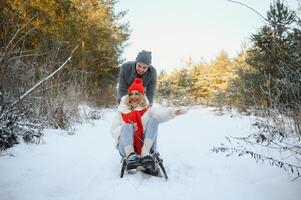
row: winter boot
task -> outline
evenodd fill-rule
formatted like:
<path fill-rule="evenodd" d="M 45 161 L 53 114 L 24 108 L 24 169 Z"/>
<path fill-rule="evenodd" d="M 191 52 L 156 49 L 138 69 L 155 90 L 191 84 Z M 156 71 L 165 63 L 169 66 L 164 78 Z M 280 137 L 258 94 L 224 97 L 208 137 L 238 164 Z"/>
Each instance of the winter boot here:
<path fill-rule="evenodd" d="M 155 168 L 148 168 L 141 170 L 142 172 L 149 175 L 154 176 L 162 177 L 162 174 L 161 174 L 159 169 L 156 165 Z"/>
<path fill-rule="evenodd" d="M 156 166 L 155 158 L 151 155 L 147 155 L 142 158 L 141 159 L 141 164 L 143 167 L 143 169 L 141 171 L 146 174 L 154 176 L 161 176 L 160 171 L 157 165 Z"/>
<path fill-rule="evenodd" d="M 133 152 L 129 154 L 126 158 L 126 166 L 127 170 L 132 170 L 137 168 L 140 164 L 140 160 L 137 154 L 138 153 Z"/>

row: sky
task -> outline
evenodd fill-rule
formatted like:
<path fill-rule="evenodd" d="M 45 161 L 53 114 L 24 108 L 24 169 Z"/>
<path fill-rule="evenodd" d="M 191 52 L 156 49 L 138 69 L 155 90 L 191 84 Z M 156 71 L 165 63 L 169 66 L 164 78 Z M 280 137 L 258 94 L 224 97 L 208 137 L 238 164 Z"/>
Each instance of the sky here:
<path fill-rule="evenodd" d="M 265 23 L 256 13 L 241 5 L 224 0 L 139 0 L 119 0 L 116 6 L 116 12 L 127 10 L 128 12 L 121 22 L 129 22 L 131 33 L 124 49 L 123 58 L 127 61 L 135 60 L 138 52 L 144 49 L 152 52 L 152 65 L 156 67 L 159 71 L 164 70 L 169 72 L 176 68 L 183 67 L 187 61 L 191 58 L 194 63 L 203 62 L 208 62 L 216 57 L 221 50 L 228 52 L 229 56 L 233 57 L 241 50 L 243 43 L 249 44 L 251 34 L 256 32 Z M 238 0 L 242 3 L 246 4 L 265 16 L 266 12 L 269 8 L 271 0 Z M 298 0 L 287 0 L 286 3 L 292 10 L 298 8 Z"/>

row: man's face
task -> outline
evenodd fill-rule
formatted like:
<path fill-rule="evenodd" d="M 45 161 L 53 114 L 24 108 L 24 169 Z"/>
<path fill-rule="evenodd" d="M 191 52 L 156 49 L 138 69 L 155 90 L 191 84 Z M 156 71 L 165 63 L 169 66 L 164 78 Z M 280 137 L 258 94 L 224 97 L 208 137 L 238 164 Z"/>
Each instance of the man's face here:
<path fill-rule="evenodd" d="M 137 74 L 140 75 L 144 74 L 147 70 L 148 69 L 148 65 L 144 63 L 140 62 L 137 62 L 136 67 Z"/>

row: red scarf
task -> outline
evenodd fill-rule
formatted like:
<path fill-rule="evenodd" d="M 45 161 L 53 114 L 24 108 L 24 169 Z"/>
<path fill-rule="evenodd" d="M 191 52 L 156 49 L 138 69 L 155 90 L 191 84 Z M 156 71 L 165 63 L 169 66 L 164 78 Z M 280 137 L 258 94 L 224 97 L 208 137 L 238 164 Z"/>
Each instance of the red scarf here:
<path fill-rule="evenodd" d="M 139 155 L 141 154 L 142 144 L 143 146 L 142 137 L 144 132 L 141 117 L 142 119 L 143 114 L 148 110 L 146 109 L 142 109 L 144 110 L 136 111 L 137 110 L 132 111 L 129 113 L 125 114 L 121 113 L 122 115 L 123 121 L 126 123 L 137 123 L 138 129 L 134 134 L 134 146 L 135 152 Z"/>

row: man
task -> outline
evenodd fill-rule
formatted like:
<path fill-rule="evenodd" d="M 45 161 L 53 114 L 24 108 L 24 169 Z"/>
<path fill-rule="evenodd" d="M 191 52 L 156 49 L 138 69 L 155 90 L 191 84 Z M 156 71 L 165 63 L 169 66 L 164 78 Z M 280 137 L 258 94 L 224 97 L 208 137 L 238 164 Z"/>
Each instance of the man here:
<path fill-rule="evenodd" d="M 151 64 L 152 59 L 151 52 L 149 51 L 141 50 L 143 51 L 139 52 L 137 56 L 135 61 L 133 61 L 127 62 L 122 65 L 120 69 L 118 81 L 118 103 L 120 103 L 121 97 L 128 94 L 128 89 L 129 87 L 132 83 L 135 78 L 142 78 L 144 87 L 147 98 L 149 100 L 150 106 L 153 104 L 153 100 L 156 89 L 156 87 L 157 75 L 156 70 Z"/>

